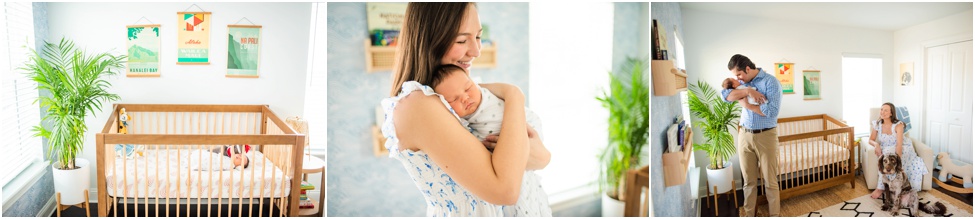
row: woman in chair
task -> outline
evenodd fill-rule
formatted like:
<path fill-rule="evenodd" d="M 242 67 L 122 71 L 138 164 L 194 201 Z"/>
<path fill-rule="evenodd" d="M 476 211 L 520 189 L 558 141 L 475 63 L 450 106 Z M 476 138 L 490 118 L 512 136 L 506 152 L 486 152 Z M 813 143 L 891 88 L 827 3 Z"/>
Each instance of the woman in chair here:
<path fill-rule="evenodd" d="M 870 135 L 870 143 L 875 149 L 875 154 L 879 157 L 888 154 L 895 154 L 900 157 L 906 174 L 913 190 L 920 192 L 923 175 L 928 173 L 923 161 L 916 153 L 911 140 L 904 138 L 904 132 L 905 124 L 897 119 L 894 105 L 888 102 L 883 104 L 880 111 L 880 117 L 877 121 L 873 122 L 873 129 Z M 881 196 L 885 188 L 883 184 L 883 180 L 878 180 L 878 184 L 871 197 L 875 199 Z M 884 177 L 886 176 L 878 171 L 879 177 Z"/>

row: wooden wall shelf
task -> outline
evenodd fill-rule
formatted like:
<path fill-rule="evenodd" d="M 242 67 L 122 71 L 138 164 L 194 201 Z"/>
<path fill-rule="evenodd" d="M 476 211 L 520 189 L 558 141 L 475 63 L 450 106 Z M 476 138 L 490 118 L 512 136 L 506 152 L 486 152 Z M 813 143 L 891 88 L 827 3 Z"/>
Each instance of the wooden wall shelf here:
<path fill-rule="evenodd" d="M 673 62 L 669 60 L 651 60 L 652 69 L 653 87 L 655 97 L 656 96 L 669 96 L 677 94 L 678 91 L 682 91 L 687 89 L 687 75 L 685 70 L 675 68 Z"/>
<path fill-rule="evenodd" d="M 383 135 L 379 127 L 375 126 L 371 126 L 373 141 L 373 147 L 374 155 L 377 157 L 383 157 L 388 156 L 389 152 L 385 147 L 386 138 Z"/>
<path fill-rule="evenodd" d="M 392 46 L 372 46 L 367 38 L 364 43 L 365 47 L 366 72 L 388 71 L 392 70 L 394 62 L 396 47 Z M 493 44 L 495 45 L 482 47 L 480 56 L 473 61 L 472 68 L 495 68 L 497 65 L 497 43 Z"/>
<path fill-rule="evenodd" d="M 683 152 L 664 153 L 662 159 L 663 163 L 664 177 L 666 187 L 684 184 L 686 181 L 686 177 L 691 155 L 693 150 L 693 131 L 688 131 L 685 137 L 687 140 Z"/>

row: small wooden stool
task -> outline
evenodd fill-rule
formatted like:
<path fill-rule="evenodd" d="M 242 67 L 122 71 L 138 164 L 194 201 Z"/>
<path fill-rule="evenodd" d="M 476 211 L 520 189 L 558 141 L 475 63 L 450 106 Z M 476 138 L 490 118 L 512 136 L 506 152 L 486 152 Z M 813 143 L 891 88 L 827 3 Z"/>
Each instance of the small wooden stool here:
<path fill-rule="evenodd" d="M 89 204 L 89 198 L 88 193 L 89 195 L 88 189 L 84 190 L 84 201 L 85 202 L 74 205 L 62 205 L 61 202 L 61 193 L 56 193 L 57 209 L 57 216 L 61 218 L 61 211 L 70 207 L 75 206 L 79 207 L 84 209 L 87 217 L 90 217 Z"/>
<path fill-rule="evenodd" d="M 731 197 L 734 201 L 735 203 L 736 209 L 740 207 L 737 201 L 737 193 L 735 187 L 734 189 L 735 182 L 733 178 L 731 182 L 732 187 L 729 192 L 733 194 Z M 718 191 L 717 185 L 713 187 L 715 194 L 714 198 L 715 202 L 714 205 L 715 213 L 714 217 L 718 217 L 718 196 L 721 194 L 716 192 Z M 707 181 L 706 182 L 706 186 L 708 189 L 708 196 L 710 196 L 711 192 L 711 187 Z M 707 202 L 709 202 L 709 198 L 705 198 Z M 710 202 L 706 205 L 710 206 Z M 723 193 L 727 195 L 728 192 Z"/>

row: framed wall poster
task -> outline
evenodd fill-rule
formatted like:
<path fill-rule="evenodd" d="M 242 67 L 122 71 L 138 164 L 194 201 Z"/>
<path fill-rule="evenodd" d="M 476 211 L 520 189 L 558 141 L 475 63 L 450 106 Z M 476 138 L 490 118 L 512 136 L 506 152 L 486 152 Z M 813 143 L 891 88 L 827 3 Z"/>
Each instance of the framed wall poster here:
<path fill-rule="evenodd" d="M 127 46 L 126 77 L 160 77 L 160 54 L 161 42 L 159 32 L 160 24 L 151 24 L 149 25 L 132 25 L 126 26 L 127 30 Z"/>
<path fill-rule="evenodd" d="M 783 94 L 794 94 L 794 63 L 775 63 L 776 68 L 775 73 L 776 78 L 780 81 L 782 89 Z"/>
<path fill-rule="evenodd" d="M 817 100 L 821 99 L 821 88 L 820 71 L 816 70 L 804 70 L 803 72 L 804 96 L 804 100 Z"/>
<path fill-rule="evenodd" d="M 258 74 L 260 57 L 260 49 L 261 25 L 228 25 L 228 48 L 227 77 L 242 77 L 257 78 Z"/>
<path fill-rule="evenodd" d="M 406 13 L 407 3 L 377 2 L 366 2 L 367 12 L 367 30 L 371 32 L 378 29 L 381 30 L 400 30 Z"/>
<path fill-rule="evenodd" d="M 904 63 L 900 64 L 900 85 L 903 86 L 908 86 L 912 85 L 915 77 L 913 62 L 909 63 Z"/>
<path fill-rule="evenodd" d="M 211 12 L 177 12 L 178 17 L 177 40 L 177 64 L 196 64 L 209 65 L 209 60 L 210 28 L 211 24 Z"/>

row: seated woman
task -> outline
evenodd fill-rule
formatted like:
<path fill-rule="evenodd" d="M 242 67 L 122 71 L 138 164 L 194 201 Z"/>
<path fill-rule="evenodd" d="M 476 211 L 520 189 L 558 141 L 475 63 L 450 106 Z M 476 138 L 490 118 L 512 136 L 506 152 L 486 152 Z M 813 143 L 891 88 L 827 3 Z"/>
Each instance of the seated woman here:
<path fill-rule="evenodd" d="M 913 191 L 920 191 L 923 175 L 927 174 L 928 172 L 922 159 L 916 153 L 911 140 L 903 138 L 905 124 L 897 119 L 894 105 L 891 103 L 884 103 L 881 108 L 880 113 L 880 119 L 874 122 L 874 127 L 870 135 L 870 144 L 875 147 L 875 152 L 878 157 L 887 154 L 896 154 L 901 157 L 902 165 L 911 185 Z M 882 180 L 877 180 L 878 185 L 870 197 L 875 199 L 880 197 L 885 189 Z M 878 172 L 879 177 L 885 177 L 883 173 Z"/>

